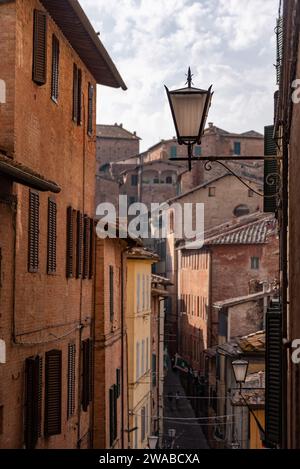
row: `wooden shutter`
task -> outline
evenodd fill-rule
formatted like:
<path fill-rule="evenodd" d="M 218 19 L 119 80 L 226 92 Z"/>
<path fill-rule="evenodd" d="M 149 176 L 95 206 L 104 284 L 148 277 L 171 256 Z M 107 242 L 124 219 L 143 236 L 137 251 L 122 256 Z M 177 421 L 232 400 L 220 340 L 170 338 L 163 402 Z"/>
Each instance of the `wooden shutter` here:
<path fill-rule="evenodd" d="M 118 367 L 116 370 L 116 378 L 117 394 L 117 398 L 119 398 L 121 394 L 121 371 Z"/>
<path fill-rule="evenodd" d="M 85 279 L 89 278 L 89 271 L 90 251 L 90 219 L 85 215 L 84 214 L 83 231 L 83 278 Z"/>
<path fill-rule="evenodd" d="M 92 135 L 93 131 L 93 112 L 94 92 L 94 87 L 93 85 L 89 83 L 88 90 L 88 134 L 91 135 Z"/>
<path fill-rule="evenodd" d="M 110 438 L 110 447 L 112 447 L 115 440 L 116 440 L 117 436 L 117 387 L 118 386 L 114 385 L 109 389 L 109 408 Z"/>
<path fill-rule="evenodd" d="M 38 10 L 34 10 L 34 26 L 33 49 L 33 81 L 39 85 L 43 85 L 46 83 L 47 69 L 47 20 L 46 13 Z"/>
<path fill-rule="evenodd" d="M 94 231 L 95 233 L 94 220 L 92 219 L 90 219 L 90 241 L 89 260 L 89 278 L 92 279 L 94 274 L 94 254 L 95 240 Z"/>
<path fill-rule="evenodd" d="M 89 404 L 92 399 L 92 392 L 93 360 L 92 361 L 93 353 L 93 344 L 91 339 L 87 339 L 82 342 L 82 407 L 84 411 L 87 411 Z"/>
<path fill-rule="evenodd" d="M 276 159 L 265 160 L 264 165 L 264 212 L 269 212 L 274 213 L 277 208 L 277 199 L 276 194 L 278 191 L 278 167 Z M 266 156 L 276 156 L 277 151 L 276 148 L 276 143 L 273 138 L 274 126 L 265 126 L 264 148 L 264 152 Z"/>
<path fill-rule="evenodd" d="M 76 64 L 74 64 L 73 67 L 73 121 L 77 123 L 78 119 L 78 68 Z"/>
<path fill-rule="evenodd" d="M 276 64 L 276 75 L 277 85 L 281 84 L 280 83 L 282 69 L 283 57 L 283 17 L 279 17 L 277 20 L 277 23 L 275 31 L 276 33 L 276 37 L 277 49 L 276 53 L 277 57 Z"/>
<path fill-rule="evenodd" d="M 77 91 L 78 95 L 78 101 L 77 99 L 78 104 L 77 119 L 77 124 L 80 125 L 82 124 L 82 72 L 79 68 L 78 71 L 78 87 Z"/>
<path fill-rule="evenodd" d="M 109 266 L 109 296 L 110 300 L 109 304 L 110 310 L 110 321 L 113 322 L 114 318 L 114 271 L 113 266 Z"/>
<path fill-rule="evenodd" d="M 46 353 L 45 372 L 45 427 L 44 432 L 46 436 L 56 435 L 61 433 L 61 410 L 62 378 L 62 352 L 59 350 L 52 350 Z"/>
<path fill-rule="evenodd" d="M 67 212 L 67 241 L 66 258 L 67 256 L 66 263 L 66 274 L 68 278 L 72 278 L 74 275 L 75 260 L 74 255 L 74 245 L 75 235 L 74 216 L 74 212 L 77 213 L 71 208 L 73 207 L 68 207 Z"/>
<path fill-rule="evenodd" d="M 52 274 L 56 272 L 56 249 L 57 227 L 57 206 L 55 200 L 51 198 L 48 198 L 48 241 L 47 264 L 47 268 L 48 274 Z"/>
<path fill-rule="evenodd" d="M 25 445 L 27 449 L 34 449 L 36 445 L 40 432 L 41 420 L 41 409 L 42 387 L 41 371 L 42 363 L 41 357 L 38 356 L 27 358 L 25 362 L 25 422 L 24 435 Z"/>
<path fill-rule="evenodd" d="M 77 242 L 76 263 L 76 275 L 77 279 L 82 277 L 82 267 L 83 255 L 82 257 L 83 251 L 83 219 L 82 215 L 79 210 L 78 212 L 77 210 Z"/>
<path fill-rule="evenodd" d="M 67 401 L 67 418 L 69 418 L 74 414 L 75 408 L 75 374 L 76 352 L 76 348 L 75 344 L 69 344 L 68 347 L 68 367 L 67 384 L 68 388 Z"/>
<path fill-rule="evenodd" d="M 51 87 L 51 96 L 54 101 L 57 102 L 59 94 L 59 53 L 60 51 L 59 42 L 56 36 L 54 34 L 52 37 L 52 66 Z"/>
<path fill-rule="evenodd" d="M 278 301 L 273 301 L 266 315 L 266 408 L 265 421 L 266 441 L 268 445 L 272 446 L 281 444 L 282 407 L 282 327 L 282 315 L 280 305 Z"/>
<path fill-rule="evenodd" d="M 29 272 L 37 272 L 39 265 L 39 194 L 34 191 L 29 191 L 29 227 L 28 238 L 29 242 L 28 251 L 28 268 Z"/>

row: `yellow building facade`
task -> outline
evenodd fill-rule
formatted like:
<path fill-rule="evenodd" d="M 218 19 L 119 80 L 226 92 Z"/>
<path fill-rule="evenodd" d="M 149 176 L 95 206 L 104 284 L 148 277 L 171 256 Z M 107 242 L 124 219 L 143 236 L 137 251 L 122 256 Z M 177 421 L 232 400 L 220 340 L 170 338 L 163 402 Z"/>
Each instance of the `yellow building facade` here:
<path fill-rule="evenodd" d="M 127 296 L 126 319 L 128 362 L 128 385 L 129 431 L 130 447 L 134 449 L 148 448 L 148 438 L 151 430 L 151 382 L 152 378 L 151 367 L 151 294 L 151 274 L 152 264 L 158 260 L 157 256 L 153 253 L 142 248 L 135 248 L 128 253 L 127 262 Z"/>

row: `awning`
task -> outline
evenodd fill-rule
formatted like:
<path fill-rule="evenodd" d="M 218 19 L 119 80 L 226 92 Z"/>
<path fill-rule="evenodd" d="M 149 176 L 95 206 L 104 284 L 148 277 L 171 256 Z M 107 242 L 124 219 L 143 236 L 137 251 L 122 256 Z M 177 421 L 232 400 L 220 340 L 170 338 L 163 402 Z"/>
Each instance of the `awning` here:
<path fill-rule="evenodd" d="M 21 164 L 1 154 L 0 155 L 0 175 L 3 174 L 8 177 L 15 182 L 43 192 L 50 191 L 48 192 L 58 193 L 62 190 L 55 182 L 47 180 L 42 176 L 32 170 Z"/>

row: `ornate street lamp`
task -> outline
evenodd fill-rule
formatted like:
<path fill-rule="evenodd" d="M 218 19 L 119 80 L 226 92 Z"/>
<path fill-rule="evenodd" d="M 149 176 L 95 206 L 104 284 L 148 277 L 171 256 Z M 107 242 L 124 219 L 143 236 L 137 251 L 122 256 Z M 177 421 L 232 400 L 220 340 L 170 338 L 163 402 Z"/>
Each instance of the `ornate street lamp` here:
<path fill-rule="evenodd" d="M 193 153 L 193 145 L 201 143 L 201 139 L 204 131 L 208 113 L 211 103 L 213 93 L 211 92 L 212 86 L 207 90 L 198 89 L 192 86 L 192 76 L 190 67 L 189 66 L 187 77 L 187 87 L 171 91 L 165 86 L 177 135 L 177 140 L 180 145 L 184 144 L 188 146 L 188 155 L 189 169 L 191 169 L 191 165 Z"/>
<path fill-rule="evenodd" d="M 248 361 L 242 360 L 236 360 L 232 362 L 233 374 L 234 372 L 235 381 L 239 384 L 241 389 L 242 383 L 245 383 L 246 380 L 249 363 Z"/>
<path fill-rule="evenodd" d="M 156 449 L 159 437 L 154 435 L 150 435 L 149 437 L 148 435 L 148 443 L 149 449 Z"/>

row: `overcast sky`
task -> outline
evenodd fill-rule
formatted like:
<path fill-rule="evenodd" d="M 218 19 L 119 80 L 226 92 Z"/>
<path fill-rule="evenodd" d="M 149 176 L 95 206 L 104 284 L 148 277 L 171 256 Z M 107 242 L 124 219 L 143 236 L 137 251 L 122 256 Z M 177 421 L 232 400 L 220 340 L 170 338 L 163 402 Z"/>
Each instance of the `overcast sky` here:
<path fill-rule="evenodd" d="M 215 92 L 208 120 L 223 129 L 236 132 L 255 130 L 262 132 L 264 125 L 272 124 L 273 106 L 273 93 L 275 89 L 275 24 L 279 0 L 79 0 L 115 63 L 128 88 L 126 92 L 103 87 L 98 90 L 97 122 L 104 124 L 122 123 L 130 132 L 135 130 L 142 139 L 140 150 L 144 150 L 161 139 L 171 138 L 175 134 L 163 84 L 171 88 L 182 87 L 186 80 L 185 76 L 189 64 L 192 68 L 194 86 L 206 89 L 212 83 Z"/>

